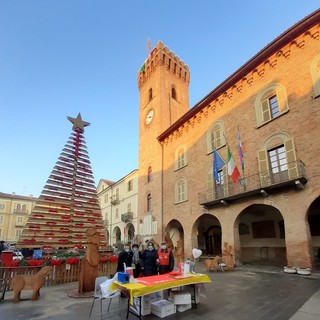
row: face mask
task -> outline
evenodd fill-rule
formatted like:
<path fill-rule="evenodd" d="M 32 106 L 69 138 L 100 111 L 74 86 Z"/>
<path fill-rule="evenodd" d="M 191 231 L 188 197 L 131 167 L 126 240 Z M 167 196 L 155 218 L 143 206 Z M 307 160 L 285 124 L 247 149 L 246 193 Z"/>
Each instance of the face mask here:
<path fill-rule="evenodd" d="M 167 247 L 166 245 L 162 245 L 161 247 L 164 251 Z"/>
<path fill-rule="evenodd" d="M 125 251 L 128 252 L 131 250 L 127 248 L 126 247 Z"/>
<path fill-rule="evenodd" d="M 133 252 L 134 250 L 135 252 L 139 250 L 137 248 L 133 248 Z"/>
<path fill-rule="evenodd" d="M 148 248 L 150 252 L 151 251 L 153 250 L 153 246 L 149 246 Z"/>

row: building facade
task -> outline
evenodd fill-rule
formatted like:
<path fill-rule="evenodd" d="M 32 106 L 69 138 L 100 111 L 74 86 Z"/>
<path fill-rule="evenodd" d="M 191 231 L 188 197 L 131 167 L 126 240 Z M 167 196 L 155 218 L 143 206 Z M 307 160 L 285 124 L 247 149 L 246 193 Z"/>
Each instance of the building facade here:
<path fill-rule="evenodd" d="M 100 205 L 105 227 L 106 236 L 108 240 L 108 244 L 112 246 L 116 245 L 120 247 L 126 242 L 132 243 L 139 240 L 139 224 L 137 211 L 138 203 L 138 170 L 133 170 L 133 171 L 118 181 L 114 182 L 109 180 L 101 179 L 98 185 L 97 190 Z"/>
<path fill-rule="evenodd" d="M 320 235 L 320 172 L 318 166 L 320 154 L 317 138 L 320 134 L 320 11 L 318 10 L 296 24 L 269 44 L 189 110 L 188 86 L 190 77 L 189 68 L 172 52 L 160 42 L 149 55 L 138 75 L 138 85 L 140 93 L 139 187 L 138 218 L 142 225 L 150 223 L 156 228 L 155 240 L 160 241 L 168 231 L 175 246 L 179 239 L 183 240 L 186 256 L 191 256 L 191 248 L 199 248 L 207 255 L 222 254 L 225 245 L 231 245 L 236 263 L 256 262 L 303 267 L 316 268 L 319 261 Z M 228 172 L 228 161 L 230 154 L 241 175 L 234 182 Z M 225 163 L 213 175 L 214 151 L 221 156 Z M 238 149 L 241 144 L 243 157 L 239 157 Z"/>
<path fill-rule="evenodd" d="M 8 243 L 15 243 L 17 242 L 21 232 L 28 219 L 35 204 L 38 199 L 32 196 L 24 196 L 13 194 L 0 193 L 0 239 Z"/>

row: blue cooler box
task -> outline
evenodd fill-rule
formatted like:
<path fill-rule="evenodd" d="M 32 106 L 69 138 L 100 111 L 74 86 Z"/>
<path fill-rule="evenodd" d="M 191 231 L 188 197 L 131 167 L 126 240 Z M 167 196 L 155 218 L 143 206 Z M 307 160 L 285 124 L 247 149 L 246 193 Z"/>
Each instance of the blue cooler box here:
<path fill-rule="evenodd" d="M 124 284 L 129 283 L 130 275 L 130 274 L 122 272 L 118 272 L 118 282 Z"/>

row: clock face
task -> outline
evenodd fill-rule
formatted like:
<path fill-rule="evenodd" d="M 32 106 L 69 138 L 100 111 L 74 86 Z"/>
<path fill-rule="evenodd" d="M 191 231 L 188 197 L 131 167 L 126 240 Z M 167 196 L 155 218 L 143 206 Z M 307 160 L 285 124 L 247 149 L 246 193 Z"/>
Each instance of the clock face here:
<path fill-rule="evenodd" d="M 146 117 L 146 123 L 148 126 L 151 122 L 154 116 L 154 111 L 152 108 L 148 113 Z"/>

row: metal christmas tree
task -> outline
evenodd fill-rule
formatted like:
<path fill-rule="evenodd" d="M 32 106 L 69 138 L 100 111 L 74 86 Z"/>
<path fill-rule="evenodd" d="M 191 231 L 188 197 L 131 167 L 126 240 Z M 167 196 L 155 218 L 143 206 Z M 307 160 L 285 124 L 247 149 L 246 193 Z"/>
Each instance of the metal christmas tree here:
<path fill-rule="evenodd" d="M 100 232 L 100 243 L 103 248 L 107 243 L 102 216 L 88 154 L 84 137 L 84 127 L 89 126 L 90 123 L 83 121 L 79 112 L 77 118 L 67 117 L 73 124 L 73 131 L 69 139 L 63 149 L 58 159 L 26 224 L 19 238 L 17 247 L 26 248 L 39 248 L 46 251 L 55 248 L 67 248 L 76 247 L 81 248 L 85 246 L 87 241 L 86 232 L 87 228 L 94 227 Z"/>

